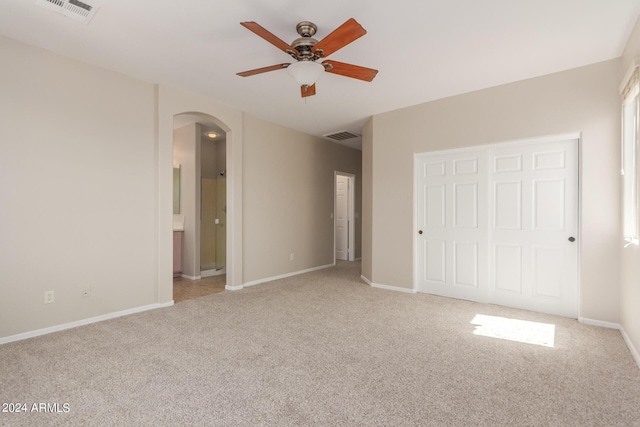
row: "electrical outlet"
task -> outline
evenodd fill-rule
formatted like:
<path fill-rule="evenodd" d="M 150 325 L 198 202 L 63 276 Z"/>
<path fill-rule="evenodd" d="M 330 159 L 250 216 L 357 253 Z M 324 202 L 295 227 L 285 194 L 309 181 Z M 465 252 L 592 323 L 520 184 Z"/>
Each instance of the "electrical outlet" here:
<path fill-rule="evenodd" d="M 293 261 L 294 259 L 294 253 L 290 253 L 290 261 Z"/>
<path fill-rule="evenodd" d="M 82 291 L 82 296 L 85 297 L 89 297 L 91 294 L 91 287 L 89 286 L 85 287 L 84 287 Z"/>
<path fill-rule="evenodd" d="M 45 291 L 44 296 L 44 303 L 46 304 L 53 303 L 54 301 L 54 291 L 52 290 L 50 291 Z"/>

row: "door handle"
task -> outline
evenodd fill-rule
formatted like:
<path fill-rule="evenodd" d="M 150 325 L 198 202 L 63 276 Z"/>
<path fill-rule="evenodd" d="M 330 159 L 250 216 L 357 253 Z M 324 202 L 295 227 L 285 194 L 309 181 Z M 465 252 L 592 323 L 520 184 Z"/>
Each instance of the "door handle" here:
<path fill-rule="evenodd" d="M 569 243 L 570 242 L 574 242 L 576 239 L 572 236 L 568 238 Z"/>
<path fill-rule="evenodd" d="M 421 230 L 420 229 L 418 233 L 420 234 L 423 234 L 423 231 Z"/>

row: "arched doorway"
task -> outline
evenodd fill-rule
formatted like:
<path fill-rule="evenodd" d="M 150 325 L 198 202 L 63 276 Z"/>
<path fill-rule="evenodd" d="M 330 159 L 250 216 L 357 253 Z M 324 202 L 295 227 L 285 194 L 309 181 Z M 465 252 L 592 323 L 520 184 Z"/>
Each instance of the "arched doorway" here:
<path fill-rule="evenodd" d="M 157 242 L 156 263 L 156 298 L 159 305 L 173 305 L 172 261 L 173 241 L 172 233 L 173 175 L 172 169 L 173 159 L 173 126 L 174 116 L 185 114 L 193 114 L 211 119 L 226 132 L 226 197 L 227 201 L 226 248 L 226 290 L 243 290 L 243 205 L 242 201 L 243 183 L 243 112 L 221 104 L 210 99 L 178 90 L 169 86 L 155 85 L 156 107 L 155 113 L 157 134 L 156 157 L 157 172 L 156 189 L 156 238 Z"/>
<path fill-rule="evenodd" d="M 173 295 L 174 303 L 223 291 L 226 284 L 227 234 L 227 221 L 226 136 L 225 125 L 214 117 L 203 113 L 188 112 L 174 115 L 173 122 L 173 194 L 174 242 Z"/>

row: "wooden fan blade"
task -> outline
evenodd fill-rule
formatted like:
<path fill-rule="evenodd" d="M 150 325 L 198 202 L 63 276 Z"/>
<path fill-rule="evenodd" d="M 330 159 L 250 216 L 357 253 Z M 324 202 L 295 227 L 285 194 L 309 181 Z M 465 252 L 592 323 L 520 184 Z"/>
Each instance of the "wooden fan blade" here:
<path fill-rule="evenodd" d="M 301 95 L 304 99 L 304 97 L 312 96 L 316 94 L 316 85 L 314 84 L 305 88 L 305 86 L 301 86 Z"/>
<path fill-rule="evenodd" d="M 273 71 L 286 68 L 291 64 L 288 63 L 284 63 L 276 65 L 261 68 L 257 69 L 250 70 L 243 72 L 237 73 L 238 76 L 246 77 L 271 71 Z"/>
<path fill-rule="evenodd" d="M 313 54 L 320 50 L 323 52 L 321 57 L 326 57 L 362 36 L 366 34 L 366 31 L 355 19 L 351 18 L 315 45 L 312 49 Z"/>
<path fill-rule="evenodd" d="M 378 70 L 368 68 L 340 62 L 331 60 L 327 60 L 322 63 L 325 67 L 325 71 L 331 73 L 362 80 L 370 82 L 374 79 L 378 72 Z"/>
<path fill-rule="evenodd" d="M 255 22 L 251 21 L 249 22 L 241 22 L 240 24 L 273 45 L 284 52 L 291 54 L 291 52 L 295 54 L 296 52 L 291 46 Z"/>

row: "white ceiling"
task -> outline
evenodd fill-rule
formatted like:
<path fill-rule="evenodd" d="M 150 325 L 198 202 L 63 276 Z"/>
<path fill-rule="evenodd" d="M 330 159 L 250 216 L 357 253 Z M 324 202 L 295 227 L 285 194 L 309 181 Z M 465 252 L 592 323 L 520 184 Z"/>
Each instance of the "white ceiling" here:
<path fill-rule="evenodd" d="M 204 95 L 264 119 L 317 136 L 343 130 L 360 133 L 362 125 L 371 115 L 454 95 L 594 63 L 620 56 L 626 40 L 640 12 L 640 0 L 327 0 L 312 2 L 296 0 L 127 0 L 101 0 L 101 7 L 88 26 L 37 6 L 35 0 L 1 0 L 0 5 L 0 34 L 74 58 L 154 83 L 166 84 Z M 301 99 L 299 89 L 285 69 L 245 78 L 239 77 L 234 73 L 290 61 L 290 57 L 240 25 L 240 21 L 255 21 L 288 43 L 298 37 L 294 25 L 307 19 L 319 26 L 315 38 L 319 40 L 352 16 L 368 31 L 366 35 L 333 54 L 329 58 L 380 70 L 377 77 L 370 83 L 326 73 L 317 82 L 317 96 Z"/>

